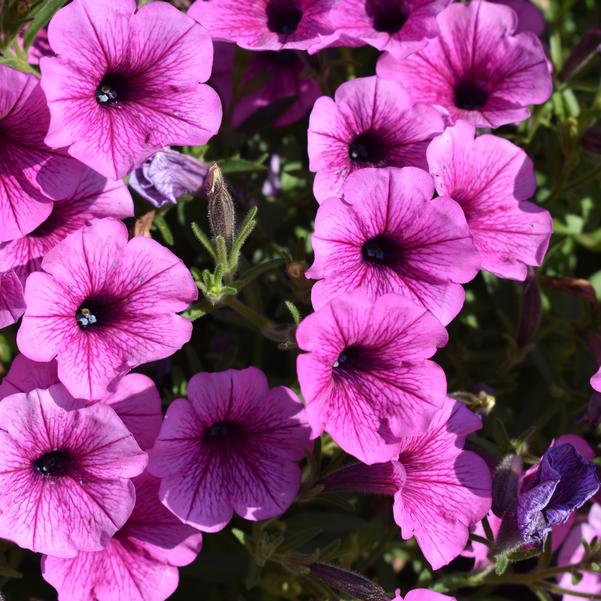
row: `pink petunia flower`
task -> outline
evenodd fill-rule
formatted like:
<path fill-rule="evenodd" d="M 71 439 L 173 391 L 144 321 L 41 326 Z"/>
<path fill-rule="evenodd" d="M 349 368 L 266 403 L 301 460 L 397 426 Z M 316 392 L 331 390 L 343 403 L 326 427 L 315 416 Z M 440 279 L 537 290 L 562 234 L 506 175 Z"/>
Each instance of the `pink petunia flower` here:
<path fill-rule="evenodd" d="M 243 4 L 236 0 L 196 0 L 187 13 L 210 32 L 213 39 L 219 41 L 234 42 L 241 47 L 252 50 L 273 50 L 292 49 L 303 50 L 325 47 L 333 37 L 327 12 L 335 0 L 249 0 Z"/>
<path fill-rule="evenodd" d="M 280 515 L 289 507 L 298 492 L 301 474 L 298 462 L 311 446 L 302 404 L 291 390 L 280 386 L 270 390 L 265 375 L 258 369 L 252 367 L 242 370 L 229 370 L 217 373 L 199 373 L 190 380 L 188 387 L 188 399 L 178 399 L 169 405 L 163 425 L 150 459 L 149 471 L 162 479 L 160 493 L 162 503 L 184 522 L 204 531 L 215 532 L 224 528 L 235 513 L 248 520 L 262 520 Z"/>
<path fill-rule="evenodd" d="M 444 129 L 442 116 L 434 108 L 421 104 L 413 105 L 406 90 L 398 83 L 367 76 L 344 83 L 337 89 L 334 99 L 322 97 L 317 100 L 310 116 L 308 136 L 308 151 L 311 171 L 316 172 L 314 184 L 314 195 L 319 203 L 330 197 L 341 197 L 344 182 L 350 173 L 369 167 L 396 167 L 413 166 L 427 169 L 425 153 L 429 141 Z"/>
<path fill-rule="evenodd" d="M 12 240 L 30 232 L 46 219 L 52 210 L 54 200 L 59 200 L 70 194 L 73 189 L 72 175 L 80 168 L 80 164 L 66 156 L 62 151 L 52 150 L 45 145 L 44 140 L 49 127 L 50 117 L 44 95 L 36 77 L 16 71 L 4 65 L 0 65 L 0 242 Z"/>
<path fill-rule="evenodd" d="M 518 21 L 516 33 L 527 32 L 529 31 L 540 37 L 544 33 L 545 27 L 545 21 L 543 15 L 537 7 L 528 0 L 487 0 L 496 4 L 506 5 L 515 11 Z"/>
<path fill-rule="evenodd" d="M 25 548 L 62 557 L 73 557 L 80 551 L 96 551 L 106 546 L 113 535 L 127 520 L 133 508 L 135 499 L 134 487 L 130 479 L 142 473 L 147 463 L 147 457 L 112 408 L 100 403 L 86 407 L 84 403 L 73 399 L 61 384 L 46 389 L 12 395 L 0 401 L 0 489 L 3 503 L 0 512 L 0 535 Z"/>
<path fill-rule="evenodd" d="M 306 402 L 307 416 L 315 437 L 326 431 L 342 449 L 366 463 L 379 463 L 396 458 L 401 447 L 401 436 L 423 433 L 446 398 L 446 380 L 443 370 L 429 359 L 447 340 L 446 331 L 437 319 L 424 309 L 398 294 L 387 294 L 372 301 L 363 289 L 359 289 L 340 296 L 303 320 L 297 331 L 297 341 L 300 348 L 308 353 L 298 356 L 297 369 L 300 386 Z"/>
<path fill-rule="evenodd" d="M 395 597 L 390 601 L 456 601 L 456 598 L 426 589 L 414 589 L 406 593 L 404 597 L 401 596 L 400 588 L 396 590 Z"/>
<path fill-rule="evenodd" d="M 0 328 L 6 327 L 16 322 L 24 313 L 26 306 L 24 297 L 22 284 L 14 270 L 10 270 L 0 274 Z"/>
<path fill-rule="evenodd" d="M 457 314 L 464 303 L 464 291 L 460 284 L 471 280 L 478 272 L 480 261 L 461 208 L 455 201 L 443 197 L 432 200 L 434 182 L 427 172 L 413 167 L 383 169 L 366 169 L 350 175 L 344 186 L 344 200 L 332 198 L 322 203 L 317 212 L 312 243 L 316 259 L 307 273 L 307 277 L 320 280 L 312 287 L 312 303 L 317 310 L 343 292 L 363 286 L 373 299 L 388 292 L 400 293 L 431 312 L 446 326 Z"/>
<path fill-rule="evenodd" d="M 153 153 L 167 145 L 202 145 L 217 132 L 221 119 L 221 106 L 216 92 L 202 83 L 209 79 L 212 62 L 212 46 L 209 36 L 187 16 L 166 2 L 151 2 L 138 9 L 135 0 L 75 0 L 58 12 L 50 22 L 48 35 L 51 46 L 57 57 L 41 57 L 42 84 L 51 114 L 51 126 L 45 141 L 52 147 L 67 147 L 70 154 L 109 178 L 117 179 L 126 175 Z"/>
<path fill-rule="evenodd" d="M 527 266 L 537 266 L 542 263 L 553 229 L 552 220 L 548 211 L 528 201 L 535 191 L 536 182 L 532 163 L 524 151 L 507 140 L 491 135 L 483 135 L 475 138 L 475 127 L 468 122 L 460 121 L 432 141 L 427 152 L 430 171 L 434 178 L 438 193 L 452 198 L 460 204 L 464 212 L 475 244 L 481 255 L 482 268 L 500 277 L 523 280 L 527 277 Z"/>
<path fill-rule="evenodd" d="M 98 401 L 112 407 L 143 450 L 151 449 L 161 427 L 162 419 L 161 399 L 158 391 L 153 381 L 145 375 L 136 373 L 130 373 L 119 380 L 115 386 L 115 391 Z M 20 392 L 26 393 L 38 389 L 45 389 L 60 382 L 58 377 L 56 361 L 45 363 L 35 362 L 20 354 L 14 358 L 9 370 L 0 384 L 0 400 L 7 396 Z"/>
<path fill-rule="evenodd" d="M 377 72 L 380 77 L 396 80 L 406 86 L 413 100 L 440 106 L 447 111 L 452 124 L 458 119 L 466 119 L 478 127 L 498 127 L 505 124 L 518 123 L 529 117 L 528 104 L 543 104 L 551 95 L 552 83 L 547 60 L 543 47 L 536 35 L 530 32 L 516 34 L 517 14 L 506 6 L 479 0 L 474 0 L 468 4 L 453 3 L 437 17 L 441 35 L 431 41 L 426 48 L 402 60 L 397 60 L 388 53 L 378 60 Z"/>
<path fill-rule="evenodd" d="M 601 538 L 601 506 L 595 502 L 590 509 L 587 521 L 575 525 L 568 535 L 560 551 L 557 562 L 558 566 L 574 565 L 582 561 L 585 555 L 585 549 L 582 543 L 583 539 L 590 544 L 594 537 Z M 582 578 L 577 584 L 573 584 L 572 574 L 568 572 L 559 576 L 559 586 L 580 594 L 578 595 L 563 594 L 563 601 L 581 601 L 586 594 L 597 595 L 601 593 L 601 575 L 590 571 L 581 571 Z"/>
<path fill-rule="evenodd" d="M 430 39 L 439 35 L 435 17 L 453 1 L 449 0 L 337 0 L 328 14 L 335 31 L 340 37 L 336 44 L 354 46 L 368 44 L 381 51 L 386 50 L 399 60 L 425 47 Z"/>
<path fill-rule="evenodd" d="M 127 229 L 122 223 L 112 219 L 101 219 L 69 236 L 53 248 L 43 259 L 41 272 L 32 273 L 27 280 L 25 291 L 27 306 L 17 338 L 20 351 L 34 361 L 50 361 L 56 357 L 60 379 L 74 397 L 93 400 L 105 397 L 112 382 L 140 364 L 170 356 L 191 338 L 192 323 L 175 313 L 184 310 L 197 296 L 197 290 L 190 273 L 179 258 L 151 238 L 135 237 L 128 242 Z"/>
<path fill-rule="evenodd" d="M 201 547 L 202 535 L 191 527 L 183 524 L 160 503 L 158 494 L 160 481 L 145 473 L 134 480 L 136 492 L 136 504 L 128 521 L 115 535 L 104 550 L 93 552 L 81 552 L 76 558 L 60 558 L 46 555 L 42 559 L 42 572 L 44 579 L 57 589 L 60 601 L 115 601 L 119 599 L 130 601 L 164 601 L 176 590 L 179 580 L 177 566 L 187 565 L 195 559 Z"/>
<path fill-rule="evenodd" d="M 290 104 L 278 113 L 273 123 L 274 127 L 284 127 L 304 117 L 321 93 L 318 83 L 312 78 L 303 76 L 303 71 L 306 67 L 306 60 L 300 52 L 286 50 L 278 52 L 270 51 L 255 53 L 241 80 L 241 87 L 242 95 L 237 103 L 232 116 L 232 126 L 237 127 L 257 111 L 279 101 L 288 99 Z M 265 78 L 267 74 L 268 80 L 256 90 L 258 78 Z M 244 93 L 244 89 L 251 89 L 250 93 Z"/>
<path fill-rule="evenodd" d="M 133 202 L 125 184 L 121 181 L 110 181 L 82 165 L 75 178 L 76 187 L 68 196 L 53 204 L 49 216 L 30 233 L 16 240 L 0 243 L 0 271 L 15 270 L 24 284 L 28 274 L 39 270 L 43 257 L 57 244 L 71 233 L 104 217 L 126 218 L 133 215 Z"/>
<path fill-rule="evenodd" d="M 434 418 L 427 432 L 420 435 L 401 439 L 398 457 L 388 463 L 370 465 L 356 464 L 343 468 L 327 477 L 324 482 L 327 490 L 368 492 L 394 495 L 394 517 L 405 540 L 414 537 L 432 568 L 437 569 L 449 563 L 463 551 L 468 541 L 470 528 L 482 519 L 491 508 L 491 476 L 485 461 L 475 453 L 463 450 L 467 436 L 482 427 L 480 419 L 459 402 L 448 399 Z"/>

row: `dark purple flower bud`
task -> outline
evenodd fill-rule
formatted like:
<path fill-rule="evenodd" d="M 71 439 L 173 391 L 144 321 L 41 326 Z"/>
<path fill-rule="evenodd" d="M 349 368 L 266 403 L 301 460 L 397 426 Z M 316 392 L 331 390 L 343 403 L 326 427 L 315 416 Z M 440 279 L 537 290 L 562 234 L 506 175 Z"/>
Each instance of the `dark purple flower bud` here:
<path fill-rule="evenodd" d="M 595 154 L 601 154 L 601 127 L 591 127 L 586 130 L 583 136 L 581 141 L 584 148 L 588 151 Z"/>
<path fill-rule="evenodd" d="M 209 222 L 212 233 L 215 238 L 219 236 L 224 238 L 227 248 L 231 248 L 235 234 L 235 219 L 236 215 L 233 200 L 223 176 L 223 174 L 217 164 L 213 164 L 209 169 L 206 182 L 206 193 L 208 201 L 208 214 Z"/>
<path fill-rule="evenodd" d="M 326 476 L 322 482 L 326 490 L 334 492 L 353 492 L 392 495 L 396 494 L 403 486 L 406 480 L 406 472 L 404 466 L 399 462 L 394 460 L 386 463 L 368 465 L 357 463 L 346 466 Z"/>
<path fill-rule="evenodd" d="M 534 269 L 531 266 L 528 270 L 528 275 L 523 285 L 521 312 L 519 325 L 516 340 L 519 347 L 525 346 L 532 338 L 539 326 L 541 315 L 541 296 Z"/>
<path fill-rule="evenodd" d="M 565 63 L 558 77 L 560 81 L 568 81 L 584 64 L 588 60 L 596 53 L 600 53 L 601 43 L 601 26 L 597 25 L 593 25 L 584 33 L 579 41 L 573 49 Z"/>
<path fill-rule="evenodd" d="M 519 496 L 517 507 L 517 521 L 522 540 L 527 543 L 541 544 L 553 527 L 566 522 L 571 513 L 580 507 L 596 493 L 600 486 L 596 467 L 592 462 L 585 460 L 572 444 L 567 443 L 550 447 L 543 456 L 531 486 Z"/>
<path fill-rule="evenodd" d="M 496 468 L 493 479 L 492 488 L 492 510 L 498 517 L 502 517 L 505 512 L 514 504 L 518 496 L 519 485 L 522 472 L 522 459 L 518 455 L 512 454 L 504 457 Z"/>
<path fill-rule="evenodd" d="M 165 149 L 156 153 L 150 157 L 139 167 L 130 174 L 129 184 L 140 195 L 157 208 L 169 203 L 175 204 L 178 197 L 187 194 L 195 194 L 202 190 L 208 171 L 208 166 L 198 159 L 169 149 Z"/>
<path fill-rule="evenodd" d="M 361 601 L 390 601 L 390 596 L 378 585 L 361 575 L 351 571 L 333 565 L 317 562 L 309 565 L 311 576 L 323 582 L 333 588 L 339 591 L 347 594 Z"/>
<path fill-rule="evenodd" d="M 601 393 L 595 391 L 590 397 L 588 402 L 587 409 L 580 421 L 588 423 L 592 428 L 596 429 L 601 423 Z"/>

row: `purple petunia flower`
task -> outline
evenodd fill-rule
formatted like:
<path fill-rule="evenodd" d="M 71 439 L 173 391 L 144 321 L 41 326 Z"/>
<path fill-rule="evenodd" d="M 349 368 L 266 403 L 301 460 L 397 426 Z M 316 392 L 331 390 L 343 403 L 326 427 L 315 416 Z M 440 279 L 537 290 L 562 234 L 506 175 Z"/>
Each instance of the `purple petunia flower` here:
<path fill-rule="evenodd" d="M 342 469 L 325 478 L 324 484 L 328 490 L 369 492 L 394 495 L 394 516 L 404 539 L 414 537 L 432 568 L 437 569 L 449 563 L 463 551 L 469 538 L 470 528 L 482 519 L 491 507 L 491 481 L 490 472 L 484 460 L 475 453 L 463 450 L 467 436 L 482 427 L 480 419 L 459 402 L 448 399 L 433 420 L 427 432 L 416 436 L 401 439 L 398 457 L 388 463 L 369 465 L 355 464 Z"/>
<path fill-rule="evenodd" d="M 386 50 L 399 60 L 425 47 L 430 39 L 439 35 L 435 17 L 453 1 L 449 0 L 337 0 L 328 14 L 339 40 L 334 44 L 355 46 L 368 44 L 382 51 Z"/>
<path fill-rule="evenodd" d="M 190 273 L 179 258 L 151 238 L 136 237 L 129 241 L 126 227 L 114 219 L 103 219 L 72 234 L 53 248 L 42 260 L 42 272 L 31 273 L 26 283 L 25 296 L 27 307 L 17 338 L 20 351 L 34 361 L 49 361 L 57 357 L 59 379 L 75 397 L 87 399 L 99 399 L 107 395 L 112 382 L 140 364 L 170 356 L 191 338 L 192 323 L 175 313 L 185 310 L 197 296 L 197 289 Z"/>
<path fill-rule="evenodd" d="M 24 313 L 26 306 L 21 282 L 15 271 L 12 270 L 0 273 L 0 328 L 6 327 L 16 322 Z"/>
<path fill-rule="evenodd" d="M 321 94 L 319 85 L 313 78 L 303 76 L 303 72 L 307 65 L 302 53 L 288 50 L 278 52 L 270 51 L 255 53 L 241 80 L 241 86 L 242 94 L 235 107 L 232 117 L 232 126 L 237 127 L 258 110 L 285 99 L 290 99 L 290 104 L 280 112 L 272 124 L 276 127 L 283 127 L 292 123 L 303 117 Z M 256 90 L 258 78 L 269 78 Z M 250 89 L 250 93 L 245 93 L 245 89 Z"/>
<path fill-rule="evenodd" d="M 81 168 L 73 178 L 75 189 L 66 197 L 51 206 L 51 213 L 41 224 L 28 234 L 16 240 L 0 243 L 0 271 L 15 270 L 24 284 L 28 275 L 34 271 L 39 270 L 43 257 L 57 244 L 71 233 L 104 217 L 126 218 L 133 215 L 133 202 L 125 184 L 120 181 L 110 181 L 88 168 L 80 164 Z"/>
<path fill-rule="evenodd" d="M 600 485 L 595 464 L 585 459 L 571 443 L 551 446 L 545 453 L 539 466 L 526 490 L 522 491 L 517 501 L 517 521 L 522 540 L 527 543 L 542 543 L 554 526 L 566 522 L 574 511 L 580 507 L 596 493 Z"/>
<path fill-rule="evenodd" d="M 177 567 L 187 565 L 195 559 L 202 545 L 202 535 L 194 529 L 182 523 L 161 504 L 158 495 L 160 481 L 145 473 L 133 480 L 136 491 L 136 503 L 129 519 L 110 541 L 104 550 L 93 552 L 80 552 L 76 558 L 63 558 L 48 556 L 42 557 L 42 572 L 44 579 L 57 589 L 60 601 L 113 601 L 120 599 L 131 601 L 164 601 L 176 590 L 179 578 Z"/>
<path fill-rule="evenodd" d="M 496 4 L 506 5 L 515 11 L 518 19 L 516 33 L 527 32 L 531 32 L 540 37 L 543 33 L 545 28 L 545 21 L 543 16 L 539 9 L 528 0 L 487 0 Z"/>
<path fill-rule="evenodd" d="M 36 77 L 16 71 L 4 65 L 0 66 L 0 242 L 12 240 L 30 232 L 46 219 L 52 210 L 53 201 L 65 198 L 73 191 L 73 175 L 82 165 L 66 156 L 62 151 L 52 150 L 45 145 L 44 139 L 49 127 L 50 118 L 44 95 Z"/>
<path fill-rule="evenodd" d="M 354 79 L 342 84 L 337 90 L 334 99 L 322 97 L 317 100 L 310 116 L 308 136 L 308 151 L 311 171 L 315 172 L 314 193 L 318 203 L 330 197 L 342 197 L 343 184 L 350 173 L 369 167 L 396 167 L 413 166 L 427 169 L 425 153 L 429 141 L 444 129 L 443 117 L 434 108 L 421 104 L 413 105 L 406 90 L 399 84 L 374 77 Z"/>
<path fill-rule="evenodd" d="M 432 200 L 434 184 L 427 172 L 408 166 L 401 169 L 366 169 L 349 176 L 344 185 L 344 200 L 329 198 L 318 209 L 312 243 L 316 259 L 307 273 L 307 277 L 320 280 L 312 287 L 312 303 L 317 310 L 343 292 L 362 287 L 374 298 L 389 292 L 399 293 L 432 312 L 445 326 L 458 314 L 464 302 L 464 291 L 460 284 L 471 280 L 478 272 L 480 261 L 461 208 L 455 201 L 443 197 Z"/>
<path fill-rule="evenodd" d="M 552 82 L 545 52 L 537 36 L 530 32 L 516 34 L 517 14 L 509 7 L 479 0 L 474 0 L 468 4 L 453 3 L 437 17 L 441 35 L 431 41 L 426 48 L 402 60 L 397 60 L 389 53 L 379 59 L 377 69 L 378 76 L 399 81 L 405 85 L 414 101 L 438 105 L 446 110 L 452 124 L 458 119 L 466 119 L 478 127 L 498 127 L 505 124 L 521 122 L 529 116 L 528 105 L 544 103 L 552 93 Z"/>
<path fill-rule="evenodd" d="M 420 589 L 422 588 L 409 591 L 403 596 L 401 596 L 400 588 L 395 591 L 395 597 L 390 601 L 456 601 L 456 598 L 440 593 L 426 589 Z"/>
<path fill-rule="evenodd" d="M 203 188 L 206 176 L 209 168 L 207 164 L 191 156 L 169 149 L 164 149 L 151 156 L 139 167 L 130 173 L 129 185 L 139 194 L 158 209 L 167 204 L 176 204 L 178 197 L 188 194 L 196 194 Z"/>
<path fill-rule="evenodd" d="M 248 520 L 262 520 L 280 515 L 289 507 L 298 492 L 301 474 L 298 462 L 311 447 L 302 404 L 291 390 L 280 386 L 270 390 L 265 375 L 258 369 L 252 367 L 242 370 L 231 370 L 215 373 L 199 373 L 190 380 L 188 387 L 188 399 L 178 399 L 169 405 L 161 431 L 151 455 L 149 471 L 162 479 L 160 491 L 162 502 L 184 522 L 204 531 L 215 532 L 224 528 L 235 513 Z"/>
<path fill-rule="evenodd" d="M 83 402 L 74 400 L 60 384 L 46 389 L 12 395 L 0 401 L 0 491 L 2 498 L 0 517 L 0 535 L 25 548 L 62 557 L 74 557 L 80 551 L 96 551 L 106 546 L 113 535 L 127 520 L 133 508 L 135 499 L 134 487 L 130 479 L 142 473 L 147 464 L 147 457 L 112 408 L 100 403 L 86 407 Z"/>
<path fill-rule="evenodd" d="M 249 0 L 243 4 L 236 0 L 196 0 L 187 13 L 210 32 L 213 39 L 219 41 L 234 42 L 243 48 L 254 50 L 275 50 L 290 49 L 305 50 L 324 47 L 333 39 L 331 26 L 326 14 L 335 0 Z"/>
<path fill-rule="evenodd" d="M 523 280 L 527 277 L 527 266 L 536 266 L 542 263 L 553 229 L 552 219 L 548 211 L 526 200 L 534 194 L 536 182 L 532 163 L 524 151 L 507 140 L 491 135 L 485 135 L 475 138 L 475 127 L 468 122 L 460 121 L 432 141 L 427 151 L 429 167 L 435 181 L 438 193 L 452 198 L 460 204 L 464 212 L 475 244 L 481 255 L 482 268 L 500 277 Z"/>
<path fill-rule="evenodd" d="M 70 154 L 106 176 L 115 179 L 125 176 L 154 152 L 168 145 L 202 145 L 217 132 L 221 119 L 220 101 L 214 90 L 203 84 L 210 76 L 212 61 L 212 45 L 208 34 L 183 13 L 165 2 L 151 2 L 138 9 L 134 0 L 75 0 L 55 14 L 49 25 L 48 37 L 56 57 L 43 57 L 40 61 L 43 87 L 51 114 L 51 125 L 46 140 L 51 147 L 67 147 Z"/>
<path fill-rule="evenodd" d="M 444 371 L 429 359 L 447 340 L 446 331 L 439 321 L 427 311 L 400 295 L 388 294 L 372 301 L 363 289 L 358 290 L 340 296 L 303 320 L 297 331 L 298 346 L 307 353 L 299 356 L 297 362 L 298 379 L 306 402 L 307 416 L 316 438 L 325 430 L 342 449 L 366 463 L 380 463 L 397 457 L 401 444 L 400 437 L 424 432 L 446 397 L 446 381 Z"/>
<path fill-rule="evenodd" d="M 0 400 L 10 395 L 17 393 L 25 393 L 30 392 L 36 389 L 46 389 L 55 384 L 60 383 L 57 373 L 56 361 L 41 363 L 32 361 L 20 353 L 13 359 L 8 372 L 1 381 L 0 386 Z"/>

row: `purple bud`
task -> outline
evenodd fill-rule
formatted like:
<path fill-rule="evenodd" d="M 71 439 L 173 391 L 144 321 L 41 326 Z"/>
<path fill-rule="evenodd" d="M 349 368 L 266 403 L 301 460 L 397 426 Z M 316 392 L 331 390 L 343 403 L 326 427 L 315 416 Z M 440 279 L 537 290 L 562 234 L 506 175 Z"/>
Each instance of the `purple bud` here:
<path fill-rule="evenodd" d="M 523 542 L 541 544 L 552 527 L 566 522 L 573 511 L 581 506 L 596 493 L 600 485 L 595 464 L 583 458 L 573 445 L 568 443 L 557 446 L 552 446 L 546 451 L 534 476 L 534 484 L 519 496 L 517 507 L 517 521 Z"/>
<path fill-rule="evenodd" d="M 583 66 L 586 61 L 596 53 L 599 53 L 601 46 L 601 26 L 595 25 L 587 29 L 571 52 L 562 69 L 558 77 L 560 81 L 567 81 Z"/>
<path fill-rule="evenodd" d="M 516 501 L 518 494 L 520 479 L 522 472 L 522 459 L 517 455 L 511 454 L 505 456 L 501 461 L 497 467 L 494 474 L 492 486 L 492 510 L 496 516 L 501 517 Z"/>
<path fill-rule="evenodd" d="M 582 146 L 588 151 L 595 154 L 601 154 L 601 128 L 597 127 L 591 127 L 586 130 L 582 138 Z"/>
<path fill-rule="evenodd" d="M 361 601 L 390 601 L 390 597 L 381 587 L 370 580 L 354 572 L 333 565 L 317 562 L 309 565 L 311 576 L 325 583 L 331 587 L 339 591 L 347 594 Z"/>
<path fill-rule="evenodd" d="M 206 193 L 208 201 L 208 217 L 211 230 L 214 237 L 220 236 L 224 238 L 227 248 L 231 248 L 235 234 L 235 209 L 234 204 L 221 170 L 217 164 L 212 164 L 207 175 L 206 186 Z"/>
<path fill-rule="evenodd" d="M 596 391 L 590 396 L 586 411 L 579 421 L 588 423 L 592 428 L 596 429 L 601 423 L 601 393 Z"/>
<path fill-rule="evenodd" d="M 403 486 L 406 479 L 406 471 L 402 464 L 396 460 L 385 463 L 368 465 L 359 463 L 349 465 L 334 472 L 325 477 L 322 482 L 326 490 L 334 492 L 355 492 L 388 495 L 395 495 Z"/>
<path fill-rule="evenodd" d="M 521 312 L 519 325 L 516 340 L 519 347 L 525 346 L 532 338 L 539 326 L 541 315 L 541 297 L 534 269 L 530 267 L 528 270 L 528 274 L 523 286 Z"/>
<path fill-rule="evenodd" d="M 175 204 L 178 197 L 187 194 L 195 194 L 202 190 L 208 170 L 208 166 L 198 159 L 169 149 L 165 149 L 156 153 L 150 157 L 139 167 L 130 174 L 129 185 L 139 194 L 153 205 L 158 208 L 166 204 Z"/>

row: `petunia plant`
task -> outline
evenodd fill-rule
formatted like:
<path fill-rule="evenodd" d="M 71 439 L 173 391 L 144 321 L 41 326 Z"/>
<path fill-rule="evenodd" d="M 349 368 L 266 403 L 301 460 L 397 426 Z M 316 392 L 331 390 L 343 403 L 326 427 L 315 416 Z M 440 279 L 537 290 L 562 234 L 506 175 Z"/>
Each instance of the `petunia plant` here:
<path fill-rule="evenodd" d="M 593 0 L 0 0 L 0 598 L 9 601 L 330 601 L 601 601 L 601 5 Z"/>

